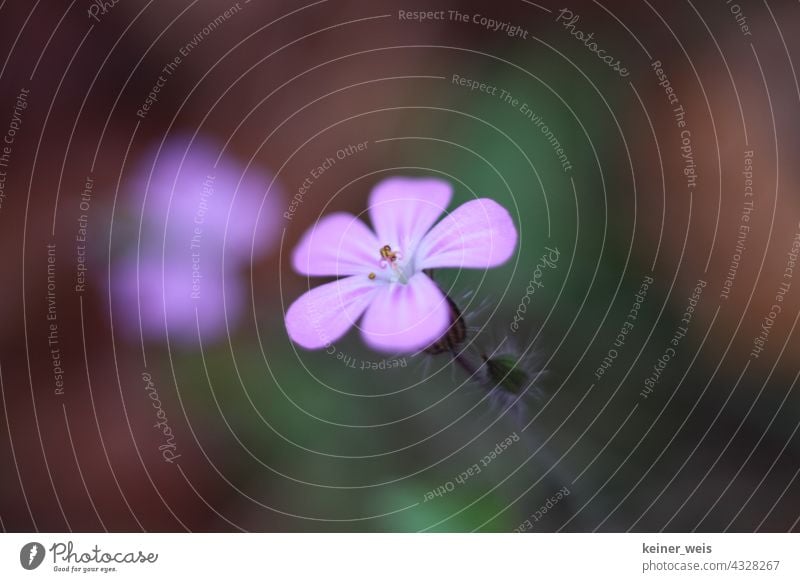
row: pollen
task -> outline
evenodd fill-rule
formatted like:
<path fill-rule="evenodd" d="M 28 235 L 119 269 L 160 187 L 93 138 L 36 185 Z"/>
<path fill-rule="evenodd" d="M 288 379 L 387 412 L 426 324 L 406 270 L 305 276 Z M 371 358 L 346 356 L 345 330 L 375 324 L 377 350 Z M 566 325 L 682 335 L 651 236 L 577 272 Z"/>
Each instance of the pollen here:
<path fill-rule="evenodd" d="M 374 280 L 376 278 L 376 274 L 374 272 L 370 272 L 368 276 L 368 277 L 370 280 Z"/>
<path fill-rule="evenodd" d="M 380 256 L 385 260 L 393 262 L 397 260 L 397 253 L 392 250 L 390 245 L 384 245 L 380 250 Z"/>
<path fill-rule="evenodd" d="M 389 244 L 382 246 L 379 250 L 380 257 L 379 266 L 382 269 L 391 268 L 393 280 L 401 282 L 405 284 L 408 282 L 408 277 L 406 274 L 402 265 L 403 253 L 399 250 L 393 250 Z"/>

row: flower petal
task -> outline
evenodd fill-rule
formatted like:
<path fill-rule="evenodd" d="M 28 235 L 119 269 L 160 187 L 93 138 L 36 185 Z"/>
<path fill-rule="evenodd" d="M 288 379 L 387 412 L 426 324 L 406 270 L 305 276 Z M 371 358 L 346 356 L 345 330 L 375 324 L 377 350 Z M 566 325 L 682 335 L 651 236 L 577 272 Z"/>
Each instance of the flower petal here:
<path fill-rule="evenodd" d="M 163 340 L 168 331 L 170 341 L 197 347 L 199 325 L 203 342 L 208 343 L 225 338 L 227 331 L 226 323 L 232 327 L 237 324 L 245 303 L 244 287 L 238 273 L 229 268 L 223 271 L 220 263 L 207 262 L 193 263 L 189 252 L 183 253 L 172 252 L 163 256 L 158 249 L 143 249 L 138 262 L 135 253 L 114 259 L 111 287 L 114 316 L 122 330 L 133 339 L 138 338 L 140 329 L 146 339 Z M 200 265 L 200 271 L 194 272 L 192 268 Z M 195 279 L 194 274 L 202 276 Z"/>
<path fill-rule="evenodd" d="M 248 260 L 252 244 L 254 254 L 259 255 L 276 241 L 279 229 L 277 208 L 283 195 L 278 184 L 273 184 L 269 192 L 264 192 L 272 177 L 252 165 L 247 170 L 233 155 L 222 155 L 220 146 L 209 139 L 181 134 L 171 137 L 142 157 L 133 176 L 133 189 L 146 192 L 145 205 L 141 208 L 143 225 L 147 230 L 164 231 L 168 244 L 180 249 L 193 237 L 204 249 L 225 244 L 232 260 Z M 263 215 L 259 216 L 263 199 L 264 203 Z"/>
<path fill-rule="evenodd" d="M 306 232 L 294 251 L 292 261 L 294 269 L 301 274 L 313 276 L 365 275 L 377 269 L 380 257 L 379 253 L 380 245 L 374 234 L 361 220 L 349 213 L 340 212 L 328 215 L 320 220 Z"/>
<path fill-rule="evenodd" d="M 317 349 L 325 347 L 345 334 L 353 325 L 379 290 L 386 287 L 385 283 L 373 281 L 366 276 L 352 276 L 313 288 L 298 298 L 288 309 L 285 316 L 286 327 L 290 337 L 294 342 L 307 349 Z"/>
<path fill-rule="evenodd" d="M 505 209 L 491 199 L 482 198 L 467 202 L 456 209 L 441 221 L 424 237 L 417 250 L 416 261 L 416 269 L 423 269 L 444 267 L 461 268 L 488 268 L 502 264 L 513 255 L 518 238 L 517 230 L 511 217 Z"/>
<path fill-rule="evenodd" d="M 452 186 L 447 182 L 439 179 L 425 178 L 392 177 L 382 181 L 373 190 L 370 196 L 369 211 L 372 224 L 382 245 L 387 244 L 406 253 L 413 253 L 419 242 L 448 206 L 452 195 Z"/>
<path fill-rule="evenodd" d="M 362 334 L 367 344 L 377 350 L 388 352 L 413 352 L 431 345 L 443 335 L 450 323 L 450 308 L 443 294 L 432 280 L 423 273 L 417 273 L 405 284 L 395 283 L 384 287 L 374 298 L 368 309 L 361 324 Z"/>

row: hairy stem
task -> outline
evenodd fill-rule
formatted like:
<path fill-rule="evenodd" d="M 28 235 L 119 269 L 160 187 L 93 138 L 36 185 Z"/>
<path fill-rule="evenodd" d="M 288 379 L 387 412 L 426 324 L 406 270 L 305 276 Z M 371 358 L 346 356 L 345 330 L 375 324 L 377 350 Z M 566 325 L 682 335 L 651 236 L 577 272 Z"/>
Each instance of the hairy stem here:
<path fill-rule="evenodd" d="M 451 354 L 454 362 L 460 366 L 472 379 L 477 376 L 480 366 L 477 367 L 471 362 L 465 356 L 463 351 L 459 352 L 454 349 L 451 349 Z"/>

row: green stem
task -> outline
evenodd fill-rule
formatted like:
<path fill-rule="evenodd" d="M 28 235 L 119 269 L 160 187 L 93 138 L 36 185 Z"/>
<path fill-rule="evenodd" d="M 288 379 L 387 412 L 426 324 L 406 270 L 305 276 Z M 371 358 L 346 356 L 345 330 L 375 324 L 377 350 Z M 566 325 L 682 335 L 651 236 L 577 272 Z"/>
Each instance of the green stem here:
<path fill-rule="evenodd" d="M 475 367 L 464 355 L 463 351 L 460 353 L 453 349 L 451 349 L 451 354 L 455 363 L 456 363 L 472 378 L 476 377 L 479 371 L 479 367 Z"/>

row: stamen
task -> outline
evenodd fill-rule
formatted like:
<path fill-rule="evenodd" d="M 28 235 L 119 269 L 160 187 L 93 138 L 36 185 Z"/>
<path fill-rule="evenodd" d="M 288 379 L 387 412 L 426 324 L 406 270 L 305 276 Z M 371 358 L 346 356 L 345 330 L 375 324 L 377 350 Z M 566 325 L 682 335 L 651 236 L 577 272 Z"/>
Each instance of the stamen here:
<path fill-rule="evenodd" d="M 386 269 L 389 265 L 397 275 L 397 279 L 404 284 L 408 282 L 408 278 L 399 262 L 402 258 L 403 254 L 399 251 L 393 251 L 390 245 L 385 245 L 379 249 L 381 259 L 379 262 L 380 269 Z"/>
<path fill-rule="evenodd" d="M 393 262 L 397 259 L 397 253 L 392 251 L 391 247 L 388 245 L 384 245 L 380 250 L 380 254 L 383 259 Z"/>

